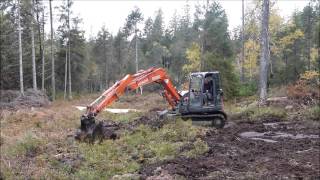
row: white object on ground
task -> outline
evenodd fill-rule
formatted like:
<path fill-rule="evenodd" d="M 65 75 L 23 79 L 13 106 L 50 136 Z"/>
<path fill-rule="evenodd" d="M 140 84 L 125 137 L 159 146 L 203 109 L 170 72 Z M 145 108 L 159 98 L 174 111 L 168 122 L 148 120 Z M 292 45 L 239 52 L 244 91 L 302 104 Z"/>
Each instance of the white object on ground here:
<path fill-rule="evenodd" d="M 106 108 L 102 111 L 107 111 L 111 113 L 119 114 L 121 113 L 136 112 L 140 112 L 136 109 L 120 109 L 110 108 Z M 86 109 L 86 107 L 82 106 L 73 106 L 76 108 L 81 111 L 87 110 Z"/>

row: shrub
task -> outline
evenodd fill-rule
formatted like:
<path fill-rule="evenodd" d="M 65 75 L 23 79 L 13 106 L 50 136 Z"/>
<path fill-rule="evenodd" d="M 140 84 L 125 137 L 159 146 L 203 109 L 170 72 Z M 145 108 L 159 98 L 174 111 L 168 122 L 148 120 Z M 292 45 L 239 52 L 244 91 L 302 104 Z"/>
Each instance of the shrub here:
<path fill-rule="evenodd" d="M 306 71 L 305 73 L 301 75 L 299 80 L 294 84 L 293 85 L 289 85 L 287 89 L 287 93 L 289 98 L 297 101 L 306 105 L 312 105 L 317 103 L 316 100 L 320 98 L 320 94 L 319 89 L 320 88 L 319 73 L 315 71 Z"/>
<path fill-rule="evenodd" d="M 245 83 L 240 85 L 239 90 L 239 96 L 251 96 L 255 95 L 257 91 L 257 87 L 258 87 L 256 82 L 252 81 L 252 82 Z"/>

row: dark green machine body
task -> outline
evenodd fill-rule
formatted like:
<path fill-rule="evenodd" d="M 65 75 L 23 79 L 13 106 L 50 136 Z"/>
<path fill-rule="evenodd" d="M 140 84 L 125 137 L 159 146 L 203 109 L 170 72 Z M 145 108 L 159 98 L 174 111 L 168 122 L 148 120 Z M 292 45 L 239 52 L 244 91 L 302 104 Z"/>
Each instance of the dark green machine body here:
<path fill-rule="evenodd" d="M 211 121 L 213 126 L 218 128 L 222 128 L 227 120 L 227 116 L 223 109 L 223 93 L 221 85 L 220 74 L 217 70 L 212 72 L 202 72 L 192 73 L 190 76 L 189 91 L 183 94 L 177 108 L 174 112 L 168 113 L 176 116 L 180 116 L 184 119 L 188 119 L 190 118 L 195 121 Z"/>

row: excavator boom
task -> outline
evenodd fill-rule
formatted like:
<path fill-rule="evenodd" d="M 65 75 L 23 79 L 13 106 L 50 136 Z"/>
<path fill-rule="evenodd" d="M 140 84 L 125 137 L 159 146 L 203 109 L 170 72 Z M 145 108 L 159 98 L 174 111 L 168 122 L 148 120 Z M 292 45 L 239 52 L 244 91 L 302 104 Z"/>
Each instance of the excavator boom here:
<path fill-rule="evenodd" d="M 153 83 L 157 83 L 161 84 L 164 88 L 164 96 L 172 108 L 175 109 L 182 95 L 179 94 L 169 78 L 166 72 L 163 68 L 155 68 L 153 67 L 146 70 L 141 70 L 137 73 L 132 75 L 128 74 L 122 79 L 114 84 L 113 86 L 106 90 L 103 94 L 90 104 L 87 108 L 86 114 L 83 115 L 81 121 L 81 126 L 83 125 L 83 121 L 90 119 L 93 120 L 95 116 L 105 108 L 111 104 L 116 100 L 128 90 L 131 91 L 148 84 Z"/>

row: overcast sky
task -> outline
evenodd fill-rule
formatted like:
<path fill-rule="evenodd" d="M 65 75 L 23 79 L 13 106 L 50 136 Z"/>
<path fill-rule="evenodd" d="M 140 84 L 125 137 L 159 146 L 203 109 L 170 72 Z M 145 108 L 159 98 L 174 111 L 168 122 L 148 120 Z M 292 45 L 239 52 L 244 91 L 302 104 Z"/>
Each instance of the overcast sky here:
<path fill-rule="evenodd" d="M 124 26 L 126 17 L 135 6 L 139 7 L 145 19 L 149 17 L 154 17 L 155 11 L 161 8 L 164 14 L 165 25 L 167 26 L 173 14 L 176 10 L 178 14 L 183 14 L 183 9 L 186 3 L 185 0 L 158 1 L 154 0 L 132 0 L 128 1 L 122 0 L 75 0 L 72 8 L 73 16 L 77 16 L 83 19 L 83 23 L 80 27 L 84 29 L 86 38 L 90 37 L 90 35 L 95 36 L 104 24 L 110 33 L 116 34 L 119 28 Z M 225 10 L 228 17 L 229 25 L 229 30 L 231 33 L 233 29 L 241 24 L 241 0 L 219 0 L 219 2 Z M 295 9 L 300 10 L 309 3 L 308 1 L 302 0 L 278 0 L 275 6 L 279 8 L 280 15 L 287 19 Z M 204 0 L 189 0 L 189 4 L 191 9 L 191 15 L 193 18 L 194 5 L 205 2 Z M 55 23 L 58 23 L 57 16 L 58 12 L 54 12 Z M 53 1 L 53 6 L 57 6 L 62 1 Z M 249 5 L 251 1 L 247 1 L 245 4 Z"/>

